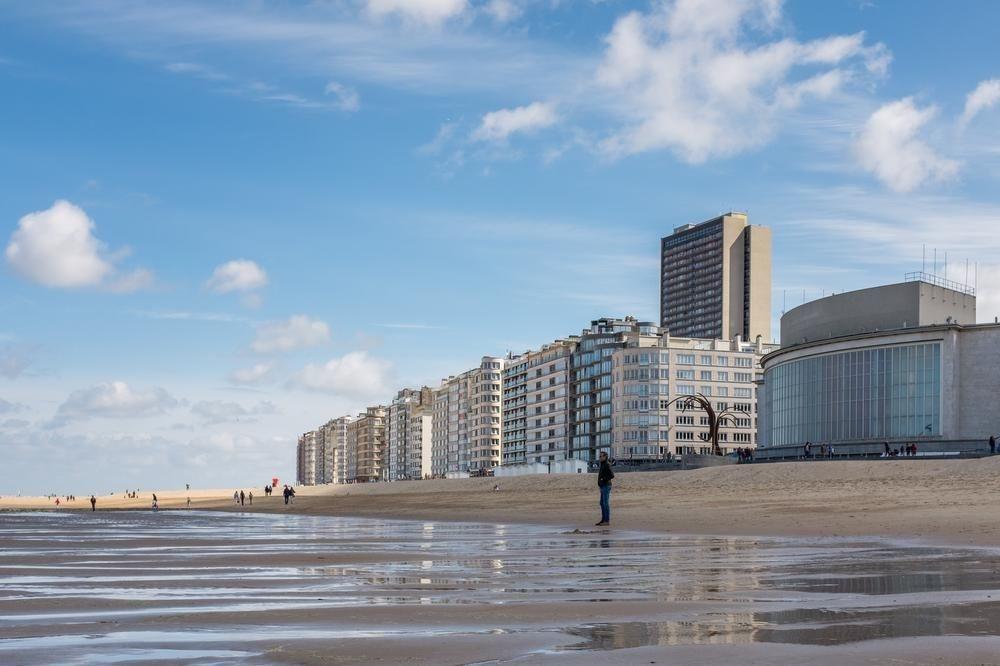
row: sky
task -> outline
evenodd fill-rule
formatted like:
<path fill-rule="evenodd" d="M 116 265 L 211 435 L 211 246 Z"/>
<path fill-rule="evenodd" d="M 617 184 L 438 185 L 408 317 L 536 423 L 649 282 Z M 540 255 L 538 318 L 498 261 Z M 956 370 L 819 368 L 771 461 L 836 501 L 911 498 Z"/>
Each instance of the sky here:
<path fill-rule="evenodd" d="M 436 383 L 475 365 L 481 356 L 520 352 L 579 331 L 600 316 L 658 317 L 658 240 L 676 227 L 737 209 L 774 232 L 773 330 L 783 310 L 828 293 L 899 281 L 910 271 L 935 270 L 950 279 L 977 283 L 980 322 L 1000 315 L 1000 52 L 995 36 L 1000 4 L 869 1 L 686 0 L 641 2 L 582 0 L 342 0 L 274 3 L 94 0 L 80 3 L 0 3 L 0 448 L 4 471 L 0 494 L 119 492 L 127 488 L 263 486 L 272 476 L 293 480 L 296 436 L 331 418 L 390 400 L 399 388 Z"/>

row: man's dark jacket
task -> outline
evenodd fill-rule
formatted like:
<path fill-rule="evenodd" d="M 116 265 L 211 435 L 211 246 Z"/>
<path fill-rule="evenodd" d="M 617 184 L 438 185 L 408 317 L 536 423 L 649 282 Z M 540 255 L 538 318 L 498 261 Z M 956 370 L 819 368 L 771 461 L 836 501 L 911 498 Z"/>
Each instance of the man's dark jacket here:
<path fill-rule="evenodd" d="M 601 487 L 611 485 L 611 481 L 615 476 L 612 470 L 609 462 L 605 460 L 606 461 L 601 462 L 598 473 L 598 486 Z"/>

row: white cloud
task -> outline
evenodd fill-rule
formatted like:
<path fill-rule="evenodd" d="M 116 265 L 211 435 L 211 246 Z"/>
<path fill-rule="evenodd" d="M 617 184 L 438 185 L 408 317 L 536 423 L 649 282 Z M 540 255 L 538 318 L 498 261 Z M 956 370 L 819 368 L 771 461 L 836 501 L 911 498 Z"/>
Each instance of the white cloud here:
<path fill-rule="evenodd" d="M 967 95 L 966 101 L 963 113 L 960 119 L 960 125 L 964 127 L 980 112 L 993 107 L 1000 101 L 1000 79 L 991 79 L 980 82 L 974 90 Z"/>
<path fill-rule="evenodd" d="M 330 341 L 330 330 L 328 325 L 320 320 L 316 320 L 304 315 L 296 315 L 283 322 L 270 322 L 259 327 L 256 338 L 251 345 L 251 349 L 255 352 L 263 354 L 279 352 L 285 352 L 317 346 Z"/>
<path fill-rule="evenodd" d="M 314 391 L 326 392 L 352 398 L 374 398 L 387 393 L 390 389 L 389 375 L 391 366 L 387 361 L 370 356 L 364 351 L 355 351 L 330 360 L 323 365 L 309 364 L 293 377 L 290 383 L 295 386 Z"/>
<path fill-rule="evenodd" d="M 207 424 L 217 424 L 222 423 L 255 420 L 255 416 L 278 413 L 275 405 L 268 401 L 263 401 L 248 409 L 236 402 L 217 401 L 199 401 L 192 405 L 191 413 Z"/>
<path fill-rule="evenodd" d="M 355 90 L 337 82 L 331 81 L 326 86 L 324 90 L 325 94 L 334 96 L 335 101 L 334 106 L 341 110 L 350 112 L 357 111 L 360 107 L 360 101 L 358 93 Z"/>
<path fill-rule="evenodd" d="M 268 380 L 272 375 L 274 368 L 274 363 L 259 363 L 247 368 L 238 369 L 233 371 L 229 376 L 230 382 L 235 384 L 252 385 L 262 383 Z"/>
<path fill-rule="evenodd" d="M 135 418 L 159 415 L 179 404 L 165 389 L 155 387 L 147 390 L 135 390 L 123 381 L 114 381 L 75 391 L 59 406 L 51 425 L 56 428 L 69 422 L 95 417 L 122 418 Z"/>
<path fill-rule="evenodd" d="M 938 113 L 934 106 L 918 108 L 910 97 L 883 105 L 871 115 L 856 142 L 855 153 L 860 165 L 875 176 L 889 188 L 898 192 L 910 192 L 926 182 L 951 178 L 957 173 L 959 166 L 957 161 L 940 156 L 929 146 L 918 137 L 920 130 Z"/>
<path fill-rule="evenodd" d="M 607 47 L 596 77 L 613 111 L 625 122 L 599 145 L 611 158 L 667 148 L 691 164 L 732 155 L 763 145 L 773 137 L 782 115 L 804 103 L 806 97 L 827 98 L 839 91 L 845 82 L 863 73 L 868 76 L 883 74 L 890 58 L 884 45 L 865 46 L 863 33 L 840 35 L 804 42 L 788 38 L 766 40 L 780 23 L 780 2 L 767 0 L 738 0 L 730 2 L 711 0 L 679 0 L 655 5 L 649 13 L 631 12 L 617 20 L 606 40 Z M 760 44 L 749 41 L 751 33 L 766 37 Z"/>
<path fill-rule="evenodd" d="M 366 0 L 366 6 L 369 13 L 378 18 L 394 15 L 406 20 L 427 25 L 436 26 L 465 12 L 469 6 L 467 0 Z"/>
<path fill-rule="evenodd" d="M 107 286 L 114 291 L 119 282 L 135 289 L 150 286 L 153 274 L 145 268 L 119 278 L 108 285 L 108 280 L 116 277 L 115 259 L 128 254 L 125 250 L 108 256 L 104 244 L 93 235 L 95 224 L 81 208 L 65 200 L 58 200 L 48 209 L 27 214 L 20 219 L 17 230 L 13 233 L 5 251 L 6 260 L 14 271 L 25 278 L 48 287 L 73 288 Z M 142 279 L 136 279 L 141 273 Z"/>
<path fill-rule="evenodd" d="M 209 289 L 217 293 L 244 292 L 259 289 L 268 284 L 268 277 L 265 271 L 255 262 L 247 259 L 236 259 L 228 262 L 217 267 L 206 284 Z"/>
<path fill-rule="evenodd" d="M 558 118 L 554 106 L 548 103 L 535 102 L 529 105 L 508 109 L 502 109 L 485 114 L 477 128 L 473 131 L 471 138 L 476 141 L 506 141 L 511 134 L 521 133 L 530 133 L 551 126 L 557 122 Z"/>
<path fill-rule="evenodd" d="M 523 9 L 511 0 L 491 0 L 484 5 L 483 10 L 492 18 L 499 23 L 507 23 L 519 17 L 522 13 Z"/>

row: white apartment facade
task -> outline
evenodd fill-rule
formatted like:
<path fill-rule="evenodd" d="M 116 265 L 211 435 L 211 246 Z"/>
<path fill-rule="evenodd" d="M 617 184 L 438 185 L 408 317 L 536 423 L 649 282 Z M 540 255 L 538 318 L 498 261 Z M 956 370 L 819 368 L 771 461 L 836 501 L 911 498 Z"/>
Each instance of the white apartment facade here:
<path fill-rule="evenodd" d="M 704 395 L 718 414 L 727 414 L 719 430 L 719 444 L 724 454 L 739 448 L 756 448 L 756 388 L 761 376 L 760 359 L 779 346 L 758 341 L 674 338 L 654 324 L 629 318 L 595 320 L 585 332 L 573 357 L 570 457 L 593 461 L 600 450 L 617 459 L 655 460 L 678 454 L 711 452 L 709 420 L 704 410 L 674 399 L 686 395 Z"/>
<path fill-rule="evenodd" d="M 298 440 L 297 447 L 297 483 L 301 485 L 315 485 L 317 482 L 317 431 L 309 431 L 301 435 Z"/>
<path fill-rule="evenodd" d="M 507 359 L 503 373 L 502 440 L 502 465 L 527 463 L 549 463 L 565 459 L 569 448 L 569 385 L 571 356 L 577 345 L 575 337 L 550 343 L 541 348 Z"/>
<path fill-rule="evenodd" d="M 333 484 L 342 484 L 347 482 L 347 427 L 351 420 L 349 415 L 330 420 L 317 431 L 322 434 L 324 471 L 320 483 Z"/>
<path fill-rule="evenodd" d="M 420 389 L 402 389 L 388 407 L 386 423 L 387 464 L 384 469 L 386 480 L 420 479 L 431 475 L 431 457 L 434 393 L 428 386 Z M 425 441 L 427 451 L 423 450 Z"/>
<path fill-rule="evenodd" d="M 482 474 L 501 464 L 501 446 L 503 422 L 502 407 L 504 358 L 487 356 L 482 359 L 480 367 L 473 371 L 470 381 L 469 420 L 469 446 L 466 458 L 469 474 Z M 460 466 L 464 458 L 460 453 Z"/>

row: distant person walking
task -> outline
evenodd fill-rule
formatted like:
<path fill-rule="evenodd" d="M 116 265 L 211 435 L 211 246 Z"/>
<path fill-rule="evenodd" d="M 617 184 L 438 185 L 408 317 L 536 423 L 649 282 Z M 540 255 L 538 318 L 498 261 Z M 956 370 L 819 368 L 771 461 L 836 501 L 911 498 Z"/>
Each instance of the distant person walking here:
<path fill-rule="evenodd" d="M 996 453 L 996 439 L 995 435 L 991 435 L 989 439 L 990 454 L 992 455 Z"/>
<path fill-rule="evenodd" d="M 239 490 L 239 504 L 242 506 L 246 505 L 245 504 L 245 498 L 246 498 L 245 494 L 243 490 Z"/>
<path fill-rule="evenodd" d="M 234 498 L 234 504 L 239 504 L 239 493 L 238 491 L 234 491 L 233 500 Z"/>
<path fill-rule="evenodd" d="M 96 502 L 97 502 L 96 498 L 93 494 L 90 499 L 90 503 L 92 508 L 92 511 L 96 511 Z"/>
<path fill-rule="evenodd" d="M 288 491 L 289 489 L 289 499 L 291 504 L 294 505 L 295 493 L 296 495 L 295 490 L 293 486 L 289 486 Z"/>
<path fill-rule="evenodd" d="M 287 485 L 285 485 L 283 489 L 284 504 L 289 504 L 290 491 Z"/>
<path fill-rule="evenodd" d="M 610 524 L 610 497 L 612 485 L 612 481 L 615 476 L 608 461 L 608 457 L 606 452 L 602 451 L 599 456 L 598 484 L 600 496 L 601 520 L 595 526 L 606 526 Z"/>
<path fill-rule="evenodd" d="M 253 494 L 252 489 L 248 494 L 249 503 L 252 507 L 253 498 Z"/>

